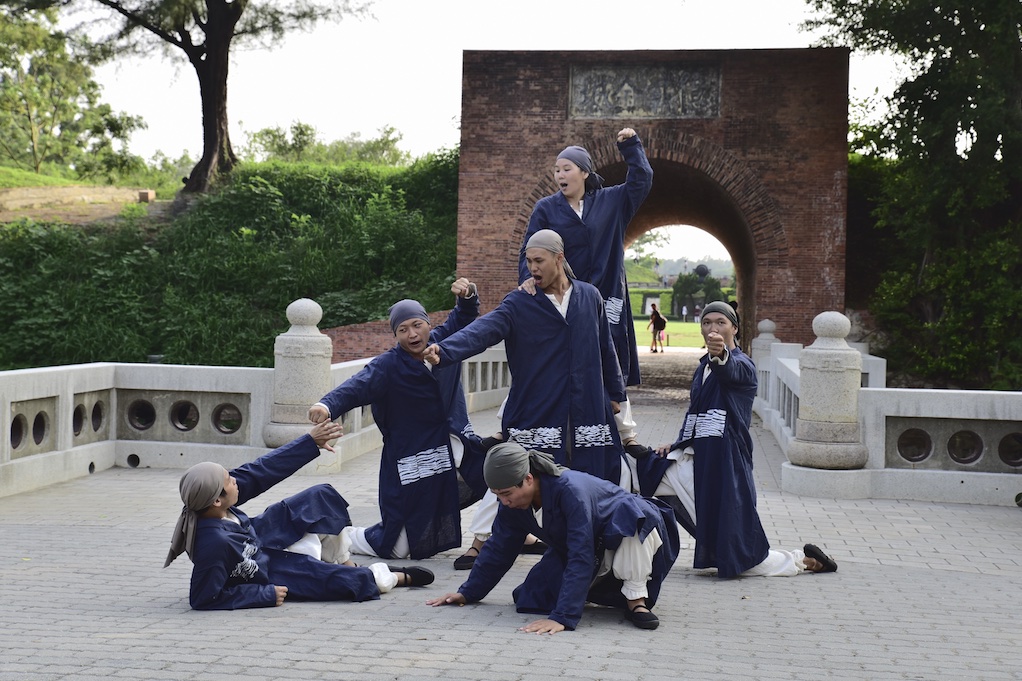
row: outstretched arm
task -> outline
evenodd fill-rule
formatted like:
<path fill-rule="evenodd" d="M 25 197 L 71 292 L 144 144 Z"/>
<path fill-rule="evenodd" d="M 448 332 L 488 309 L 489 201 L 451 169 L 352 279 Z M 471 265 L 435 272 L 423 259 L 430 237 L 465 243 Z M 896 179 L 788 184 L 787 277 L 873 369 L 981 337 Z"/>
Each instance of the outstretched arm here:
<path fill-rule="evenodd" d="M 302 436 L 258 458 L 231 471 L 230 475 L 236 479 L 239 491 L 238 506 L 259 495 L 293 474 L 305 465 L 320 455 L 320 444 L 310 433 Z M 341 429 L 320 423 L 317 437 L 324 443 L 338 434 Z"/>
<path fill-rule="evenodd" d="M 380 365 L 380 356 L 372 361 L 361 370 L 335 388 L 309 409 L 308 417 L 311 422 L 318 423 L 335 419 L 355 407 L 371 404 L 387 391 L 385 372 Z"/>

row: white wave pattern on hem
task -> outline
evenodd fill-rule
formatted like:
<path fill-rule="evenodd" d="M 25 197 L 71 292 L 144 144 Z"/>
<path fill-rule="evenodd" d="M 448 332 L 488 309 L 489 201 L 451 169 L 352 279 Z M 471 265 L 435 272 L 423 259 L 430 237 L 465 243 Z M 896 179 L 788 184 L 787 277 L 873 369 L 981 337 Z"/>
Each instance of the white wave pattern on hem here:
<path fill-rule="evenodd" d="M 508 428 L 509 432 L 510 440 L 514 441 L 521 445 L 527 449 L 559 449 L 563 446 L 561 427 L 537 427 L 539 428 L 524 429 Z"/>
<path fill-rule="evenodd" d="M 433 476 L 442 474 L 453 469 L 449 447 L 445 445 L 420 452 L 397 461 L 398 472 L 402 485 L 408 485 Z"/>

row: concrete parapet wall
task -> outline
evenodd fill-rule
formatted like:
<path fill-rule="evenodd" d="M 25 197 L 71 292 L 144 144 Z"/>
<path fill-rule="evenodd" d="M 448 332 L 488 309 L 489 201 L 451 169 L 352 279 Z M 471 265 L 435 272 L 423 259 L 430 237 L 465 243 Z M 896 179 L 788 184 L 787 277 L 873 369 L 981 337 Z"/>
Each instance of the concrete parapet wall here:
<path fill-rule="evenodd" d="M 201 461 L 216 461 L 232 469 L 269 451 L 263 444 L 263 427 L 270 421 L 273 402 L 274 370 L 261 368 L 97 363 L 0 372 L 0 449 L 0 496 L 22 493 L 117 466 L 128 468 L 186 468 Z M 302 474 L 336 474 L 343 462 L 380 448 L 383 439 L 367 405 L 343 415 L 345 435 L 334 443 L 335 453 L 325 452 L 302 470 Z M 464 362 L 466 396 L 470 412 L 497 406 L 507 393 L 509 380 L 503 346 L 488 350 Z M 229 403 L 238 409 L 234 420 L 241 425 L 229 434 L 210 427 L 217 407 Z M 360 371 L 371 359 L 360 359 L 330 366 L 331 388 Z M 151 410 L 132 410 L 138 403 L 150 404 Z"/>
<path fill-rule="evenodd" d="M 863 355 L 862 386 L 858 391 L 858 423 L 862 444 L 868 452 L 863 470 L 830 470 L 785 464 L 782 470 L 782 490 L 807 496 L 848 499 L 873 498 L 993 505 L 1016 505 L 1015 496 L 1022 491 L 1022 394 L 1016 392 L 902 389 L 885 388 L 886 363 L 882 358 Z M 799 402 L 807 397 L 802 394 L 796 344 L 773 342 L 756 362 L 761 384 L 753 409 L 787 455 L 797 441 Z M 910 450 L 901 443 L 907 430 L 915 431 Z M 959 458 L 951 456 L 957 444 Z"/>

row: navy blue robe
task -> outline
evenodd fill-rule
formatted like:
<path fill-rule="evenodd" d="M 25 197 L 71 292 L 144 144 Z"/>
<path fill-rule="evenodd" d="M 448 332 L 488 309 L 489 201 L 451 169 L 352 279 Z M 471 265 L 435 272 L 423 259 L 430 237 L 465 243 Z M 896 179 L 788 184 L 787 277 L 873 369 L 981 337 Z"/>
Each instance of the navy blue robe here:
<path fill-rule="evenodd" d="M 229 509 L 241 523 L 212 518 L 199 518 L 197 522 L 189 600 L 192 608 L 199 610 L 221 610 L 275 606 L 276 600 L 275 586 L 288 586 L 288 598 L 300 600 L 343 600 L 362 601 L 380 598 L 378 588 L 371 570 L 324 562 L 307 555 L 292 553 L 283 550 L 307 534 L 337 534 L 350 523 L 346 501 L 330 485 L 317 485 L 273 505 L 257 516 L 250 518 L 236 506 Z M 238 483 L 239 505 L 257 496 L 291 475 L 319 455 L 320 450 L 311 436 L 306 435 L 230 472 Z"/>
<path fill-rule="evenodd" d="M 530 277 L 524 254 L 527 241 L 537 231 L 551 228 L 563 238 L 566 259 L 577 277 L 596 286 L 603 296 L 621 371 L 627 385 L 638 385 L 640 381 L 637 348 L 624 264 L 624 240 L 627 226 L 651 190 L 653 174 L 638 135 L 617 143 L 628 167 L 625 183 L 588 192 L 584 197 L 583 214 L 580 219 L 561 192 L 540 199 L 534 207 L 519 255 L 519 283 Z"/>
<path fill-rule="evenodd" d="M 693 447 L 696 518 L 694 568 L 717 568 L 720 578 L 734 577 L 762 562 L 768 556 L 769 544 L 756 509 L 756 494 L 753 474 L 752 441 L 750 430 L 753 403 L 757 390 L 757 372 L 752 360 L 736 347 L 725 364 L 710 363 L 708 355 L 703 357 L 693 379 L 690 405 L 677 440 L 670 448 Z M 637 462 L 641 494 L 652 495 L 671 461 L 654 455 Z M 704 369 L 709 364 L 710 375 L 703 381 Z"/>
<path fill-rule="evenodd" d="M 513 381 L 503 415 L 502 428 L 505 441 L 515 441 L 525 447 L 551 453 L 559 464 L 615 482 L 619 482 L 623 453 L 610 402 L 625 400 L 624 387 L 599 292 L 591 285 L 574 280 L 567 313 L 564 318 L 546 295 L 540 292 L 533 296 L 518 290 L 510 292 L 498 307 L 440 343 L 441 363 L 462 361 L 504 340 Z"/>
<path fill-rule="evenodd" d="M 531 533 L 543 540 L 549 547 L 539 562 L 531 569 L 524 582 L 513 591 L 518 612 L 543 613 L 572 630 L 578 625 L 586 602 L 625 608 L 627 602 L 621 591 L 622 582 L 610 573 L 593 584 L 605 549 L 617 549 L 623 538 L 637 535 L 643 542 L 653 529 L 657 530 L 663 543 L 654 556 L 652 574 L 647 583 L 649 607 L 656 603 L 662 583 L 677 557 L 680 543 L 672 509 L 657 500 L 645 499 L 608 482 L 580 472 L 566 471 L 559 476 L 539 475 L 542 501 L 542 528 L 536 521 L 532 509 L 513 509 L 500 505 L 491 537 L 486 541 L 467 580 L 458 589 L 468 602 L 480 601 L 491 591 L 515 562 L 526 535 Z"/>
<path fill-rule="evenodd" d="M 356 407 L 371 403 L 374 419 L 383 437 L 378 496 L 382 521 L 366 530 L 366 539 L 380 557 L 390 557 L 402 528 L 406 529 L 411 558 L 422 559 L 462 545 L 458 472 L 472 490 L 468 504 L 479 499 L 486 490 L 482 474 L 483 453 L 479 437 L 472 430 L 462 387 L 460 363 L 430 368 L 397 345 L 374 359 L 358 373 L 341 384 L 321 400 L 334 419 Z M 430 343 L 438 342 L 467 325 L 478 316 L 479 300 L 474 296 L 469 299 L 460 298 L 443 325 L 431 329 Z M 460 438 L 465 448 L 461 467 L 456 472 L 450 444 L 451 433 Z"/>

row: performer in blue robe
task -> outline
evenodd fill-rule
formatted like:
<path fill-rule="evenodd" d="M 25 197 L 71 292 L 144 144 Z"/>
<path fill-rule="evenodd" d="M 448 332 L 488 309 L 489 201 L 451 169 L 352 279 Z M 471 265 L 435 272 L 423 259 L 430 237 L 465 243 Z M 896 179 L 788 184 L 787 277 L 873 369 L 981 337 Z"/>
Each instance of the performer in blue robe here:
<path fill-rule="evenodd" d="M 221 465 L 208 462 L 191 467 L 181 479 L 180 490 L 185 506 L 177 523 L 165 566 L 186 551 L 193 562 L 189 599 L 192 608 L 202 610 L 224 610 L 281 605 L 287 596 L 301 600 L 372 600 L 400 583 L 422 585 L 432 582 L 432 574 L 422 568 L 393 568 L 405 573 L 400 580 L 382 563 L 367 569 L 344 564 L 347 559 L 337 537 L 350 522 L 346 501 L 330 485 L 317 485 L 266 508 L 265 512 L 250 518 L 237 506 L 263 493 L 317 457 L 322 446 L 342 432 L 337 424 L 323 423 L 296 440 L 228 473 Z M 312 539 L 321 558 L 295 551 L 297 542 Z M 332 539 L 333 551 L 328 557 L 324 549 Z"/>
<path fill-rule="evenodd" d="M 519 283 L 531 277 L 525 259 L 525 247 L 532 235 L 541 229 L 551 229 L 560 234 L 564 242 L 565 255 L 578 278 L 597 287 L 603 297 L 619 364 L 627 386 L 638 385 L 640 381 L 637 348 L 624 264 L 624 243 L 627 226 L 651 190 L 653 174 L 640 139 L 630 127 L 618 132 L 618 147 L 628 167 L 625 184 L 602 187 L 602 178 L 594 172 L 591 158 L 585 149 L 577 146 L 569 147 L 560 154 L 555 169 L 555 180 L 562 190 L 538 201 L 533 210 L 519 254 Z M 567 174 L 558 166 L 568 160 Z"/>
<path fill-rule="evenodd" d="M 483 453 L 479 437 L 472 430 L 462 387 L 460 362 L 432 368 L 421 358 L 428 343 L 438 342 L 466 326 L 478 316 L 479 302 L 474 285 L 461 277 L 451 286 L 458 302 L 443 325 L 431 329 L 424 307 L 416 301 L 400 301 L 391 308 L 391 324 L 399 343 L 374 359 L 359 372 L 333 390 L 309 411 L 312 422 L 335 419 L 355 407 L 371 404 L 374 418 L 383 438 L 378 494 L 382 521 L 372 527 L 355 529 L 353 551 L 377 556 L 422 559 L 461 545 L 460 509 L 480 498 L 486 490 L 481 471 Z M 452 445 L 459 449 L 459 467 Z M 459 486 L 459 474 L 468 489 Z"/>
<path fill-rule="evenodd" d="M 813 544 L 807 544 L 802 551 L 786 551 L 771 549 L 757 512 L 750 427 L 758 380 L 754 362 L 734 343 L 739 327 L 737 313 L 729 304 L 717 301 L 709 303 L 702 312 L 701 327 L 708 353 L 701 360 L 693 378 L 688 412 L 675 442 L 658 450 L 657 455 L 638 460 L 637 467 L 641 494 L 651 496 L 673 497 L 679 521 L 696 539 L 694 568 L 717 568 L 718 577 L 755 576 L 792 576 L 805 572 L 836 572 L 836 563 Z"/>
<path fill-rule="evenodd" d="M 652 612 L 663 581 L 678 555 L 679 540 L 672 510 L 660 501 L 646 499 L 592 476 L 557 466 L 547 453 L 526 450 L 513 442 L 496 445 L 488 454 L 484 469 L 487 482 L 501 500 L 491 539 L 486 542 L 467 579 L 456 592 L 427 602 L 432 605 L 461 604 L 480 601 L 493 589 L 514 563 L 523 539 L 531 532 L 550 547 L 513 594 L 518 612 L 549 614 L 547 618 L 523 627 L 524 632 L 551 633 L 577 627 L 586 602 L 625 608 L 627 618 L 641 628 L 652 629 L 660 623 Z"/>
<path fill-rule="evenodd" d="M 600 294 L 593 286 L 570 278 L 565 272 L 563 251 L 555 259 L 547 248 L 529 249 L 544 253 L 544 261 L 533 273 L 543 278 L 536 283 L 544 292 L 558 290 L 567 306 L 563 312 L 550 296 L 517 290 L 508 293 L 499 306 L 464 329 L 439 342 L 434 351 L 442 366 L 462 361 L 504 340 L 512 382 L 502 419 L 503 439 L 552 454 L 558 463 L 617 483 L 620 479 L 623 452 L 614 420 L 614 404 L 626 396 Z M 558 240 L 554 232 L 545 232 Z"/>

